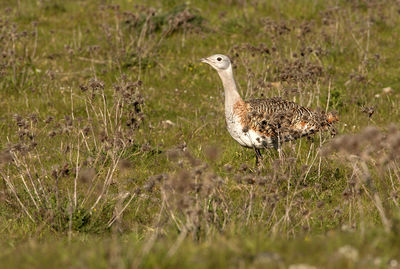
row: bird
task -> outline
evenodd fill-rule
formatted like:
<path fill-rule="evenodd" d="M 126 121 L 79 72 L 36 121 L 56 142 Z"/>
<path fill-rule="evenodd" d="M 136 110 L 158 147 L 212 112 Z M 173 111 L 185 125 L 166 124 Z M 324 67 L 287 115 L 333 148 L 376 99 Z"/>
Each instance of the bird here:
<path fill-rule="evenodd" d="M 319 131 L 324 130 L 333 129 L 334 123 L 339 120 L 337 114 L 332 112 L 327 113 L 310 109 L 291 101 L 285 100 L 280 97 L 253 99 L 244 101 L 239 94 L 234 77 L 231 60 L 228 56 L 221 54 L 217 54 L 201 59 L 200 61 L 209 65 L 216 70 L 222 82 L 225 98 L 225 114 L 227 130 L 234 140 L 238 142 L 241 146 L 254 149 L 256 156 L 256 165 L 260 165 L 262 158 L 261 149 L 275 148 L 279 153 L 279 157 L 282 158 L 283 154 L 281 147 L 281 143 L 294 140 L 304 136 L 309 136 Z"/>

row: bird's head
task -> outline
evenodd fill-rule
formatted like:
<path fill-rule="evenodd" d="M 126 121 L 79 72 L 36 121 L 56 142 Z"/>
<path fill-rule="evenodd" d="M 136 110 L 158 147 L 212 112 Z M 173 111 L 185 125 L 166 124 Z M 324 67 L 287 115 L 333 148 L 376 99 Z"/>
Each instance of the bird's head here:
<path fill-rule="evenodd" d="M 231 66 L 231 62 L 228 56 L 227 56 L 220 54 L 216 54 L 203 59 L 202 57 L 201 62 L 206 63 L 210 65 L 219 72 L 227 69 Z"/>

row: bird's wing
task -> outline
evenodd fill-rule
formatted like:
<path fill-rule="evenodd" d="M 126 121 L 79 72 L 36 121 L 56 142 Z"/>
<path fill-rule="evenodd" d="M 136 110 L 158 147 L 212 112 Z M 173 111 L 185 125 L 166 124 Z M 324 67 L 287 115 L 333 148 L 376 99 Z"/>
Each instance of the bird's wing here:
<path fill-rule="evenodd" d="M 283 140 L 292 140 L 302 136 L 309 135 L 325 128 L 331 124 L 332 122 L 337 120 L 337 117 L 323 112 L 313 111 L 311 109 L 303 107 L 293 102 L 282 99 L 278 97 L 265 99 L 254 99 L 246 102 L 247 106 L 249 127 L 256 131 L 265 135 L 279 137 Z"/>

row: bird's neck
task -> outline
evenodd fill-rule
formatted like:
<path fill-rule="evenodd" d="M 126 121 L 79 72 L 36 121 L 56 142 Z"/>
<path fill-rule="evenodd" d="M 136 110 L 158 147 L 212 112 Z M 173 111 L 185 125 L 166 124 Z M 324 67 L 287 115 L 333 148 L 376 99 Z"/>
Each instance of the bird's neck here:
<path fill-rule="evenodd" d="M 222 81 L 224 89 L 225 95 L 225 110 L 228 111 L 232 110 L 235 103 L 242 100 L 237 90 L 236 82 L 235 81 L 233 75 L 232 67 L 230 65 L 230 67 L 224 70 L 219 71 L 218 73 Z"/>

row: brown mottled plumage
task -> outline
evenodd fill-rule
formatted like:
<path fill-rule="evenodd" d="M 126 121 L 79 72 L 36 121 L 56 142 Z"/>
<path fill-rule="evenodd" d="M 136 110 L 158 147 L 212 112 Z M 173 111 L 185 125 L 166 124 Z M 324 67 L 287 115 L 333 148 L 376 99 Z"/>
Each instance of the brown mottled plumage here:
<path fill-rule="evenodd" d="M 327 113 L 319 111 L 314 111 L 308 108 L 303 107 L 293 102 L 285 100 L 279 97 L 265 99 L 256 99 L 245 101 L 241 100 L 235 103 L 234 108 L 235 113 L 239 116 L 240 121 L 243 126 L 244 131 L 251 129 L 262 135 L 271 138 L 271 144 L 265 146 L 272 147 L 274 143 L 293 140 L 303 136 L 310 135 L 318 131 L 327 129 L 332 127 L 332 123 L 338 120 L 337 116 L 331 113 Z"/>

